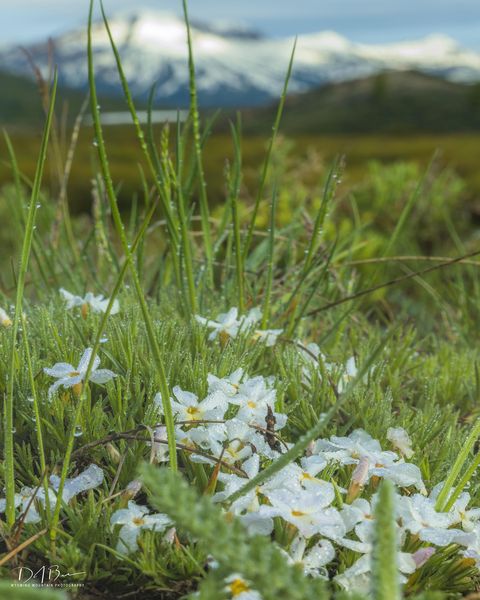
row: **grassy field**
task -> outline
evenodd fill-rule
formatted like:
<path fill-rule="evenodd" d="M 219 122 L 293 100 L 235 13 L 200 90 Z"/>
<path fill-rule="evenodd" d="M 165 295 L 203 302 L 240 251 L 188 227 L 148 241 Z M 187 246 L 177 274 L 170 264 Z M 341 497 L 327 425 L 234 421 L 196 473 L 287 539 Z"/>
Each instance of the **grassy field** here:
<path fill-rule="evenodd" d="M 396 162 L 412 163 L 425 170 L 433 159 L 435 172 L 446 169 L 454 171 L 466 184 L 466 202 L 474 215 L 479 211 L 480 181 L 477 156 L 480 145 L 480 134 L 420 135 L 360 135 L 302 136 L 280 139 L 277 153 L 285 168 L 296 171 L 295 176 L 308 186 L 317 185 L 336 157 L 343 155 L 346 162 L 342 189 L 347 191 L 366 182 L 369 176 L 371 163 L 377 162 L 386 166 Z M 119 126 L 106 128 L 105 133 L 112 173 L 119 188 L 118 195 L 122 204 L 128 205 L 134 195 L 141 193 L 142 187 L 139 166 L 145 167 L 132 127 Z M 74 212 L 89 210 L 91 203 L 91 175 L 96 163 L 96 152 L 93 144 L 94 136 L 91 127 L 85 127 L 81 130 L 68 186 L 68 195 Z M 205 144 L 205 169 L 208 181 L 210 201 L 213 205 L 224 204 L 226 196 L 224 173 L 226 165 L 233 160 L 234 150 L 230 135 L 213 134 Z M 244 170 L 243 193 L 246 199 L 253 194 L 259 176 L 259 169 L 268 139 L 260 137 L 245 136 L 242 141 Z M 35 170 L 40 134 L 16 131 L 10 134 L 18 156 L 19 169 L 31 180 Z M 2 160 L 0 164 L 0 185 L 9 182 L 12 176 L 4 140 L 0 144 Z M 59 174 L 51 154 L 47 166 L 46 178 L 52 190 L 59 187 Z M 65 134 L 60 145 L 63 156 L 67 153 L 68 138 Z M 158 142 L 161 132 L 160 127 L 156 127 L 154 134 Z"/>
<path fill-rule="evenodd" d="M 140 151 L 142 132 L 120 128 L 102 131 L 93 82 L 91 89 L 95 135 L 82 130 L 67 195 L 60 183 L 69 169 L 67 146 L 53 126 L 53 99 L 41 142 L 30 135 L 12 135 L 14 150 L 2 148 L 4 186 L 0 194 L 0 390 L 3 397 L 0 478 L 0 597 L 14 600 L 107 598 L 235 600 L 375 600 L 476 598 L 480 590 L 479 361 L 480 291 L 475 136 L 407 138 L 347 137 L 281 139 L 274 128 L 271 146 L 262 139 L 215 136 L 203 146 L 194 102 L 191 122 L 176 135 L 156 131 L 156 144 Z M 436 147 L 443 153 L 430 164 Z"/>

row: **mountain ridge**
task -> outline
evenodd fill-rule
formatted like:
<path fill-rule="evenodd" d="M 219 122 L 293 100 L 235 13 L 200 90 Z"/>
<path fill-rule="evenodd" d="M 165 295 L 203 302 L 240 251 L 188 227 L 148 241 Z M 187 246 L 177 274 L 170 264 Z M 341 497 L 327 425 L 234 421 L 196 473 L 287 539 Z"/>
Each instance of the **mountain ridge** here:
<path fill-rule="evenodd" d="M 290 87 L 291 92 L 300 93 L 326 84 L 357 79 L 388 70 L 414 70 L 456 81 L 473 82 L 480 80 L 480 54 L 464 49 L 451 38 L 438 33 L 419 40 L 380 45 L 356 44 L 334 31 L 299 35 Z M 247 28 L 192 22 L 192 36 L 195 55 L 199 98 L 203 106 L 239 107 L 267 104 L 280 95 L 295 38 L 267 38 Z M 185 107 L 189 101 L 186 34 L 184 22 L 174 14 L 149 10 L 124 13 L 112 17 L 109 23 L 123 60 L 123 64 L 132 92 L 137 99 L 145 100 L 153 83 L 157 82 L 158 98 L 165 107 Z M 51 40 L 61 84 L 71 88 L 85 90 L 87 86 L 86 43 L 87 29 L 75 29 Z M 97 21 L 93 24 L 94 56 L 99 92 L 110 95 L 120 94 L 120 88 L 115 63 L 103 22 Z M 18 74 L 28 75 L 31 69 L 23 53 L 14 46 L 0 52 L 0 68 Z M 49 52 L 47 43 L 37 43 L 28 47 L 39 67 L 45 71 L 49 61 Z"/>

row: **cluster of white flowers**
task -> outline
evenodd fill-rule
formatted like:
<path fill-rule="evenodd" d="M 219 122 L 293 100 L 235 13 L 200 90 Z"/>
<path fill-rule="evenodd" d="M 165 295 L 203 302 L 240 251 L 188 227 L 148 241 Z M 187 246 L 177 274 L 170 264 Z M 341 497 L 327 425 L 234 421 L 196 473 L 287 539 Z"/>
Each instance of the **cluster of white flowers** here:
<path fill-rule="evenodd" d="M 419 468 L 408 460 L 413 456 L 412 442 L 406 431 L 400 427 L 387 429 L 386 436 L 392 449 L 383 449 L 380 442 L 359 428 L 348 435 L 315 440 L 306 455 L 288 465 L 263 484 L 231 503 L 225 510 L 240 519 L 251 534 L 269 535 L 273 532 L 275 517 L 294 527 L 296 534 L 286 553 L 290 563 L 301 565 L 308 576 L 328 578 L 327 566 L 335 560 L 338 553 L 347 550 L 356 552 L 360 556 L 350 567 L 335 577 L 336 582 L 348 591 L 367 591 L 370 581 L 374 512 L 377 495 L 375 491 L 380 479 L 390 479 L 397 487 L 397 519 L 400 569 L 402 583 L 431 557 L 436 548 L 454 543 L 462 546 L 464 555 L 475 559 L 480 567 L 480 509 L 467 509 L 471 497 L 463 492 L 447 512 L 439 512 L 434 508 L 442 484 L 437 485 L 428 496 Z M 189 450 L 193 461 L 222 463 L 213 500 L 220 505 L 290 446 L 281 440 L 279 433 L 287 422 L 287 415 L 275 410 L 277 402 L 274 378 L 249 377 L 239 369 L 226 378 L 208 375 L 208 393 L 202 400 L 190 392 L 175 388 L 171 402 L 176 421 L 177 442 Z M 250 589 L 240 574 L 226 580 L 227 588 L 234 587 L 247 597 L 260 598 L 257 592 Z M 415 554 L 400 551 L 409 533 L 424 544 Z M 156 440 L 162 440 L 161 460 L 166 460 L 166 434 L 163 427 L 157 429 Z M 350 479 L 346 489 L 333 482 L 346 477 Z M 161 411 L 161 398 L 158 394 L 155 401 Z M 368 485 L 368 498 L 362 497 Z"/>
<path fill-rule="evenodd" d="M 261 321 L 262 313 L 259 308 L 253 308 L 245 315 L 239 316 L 238 308 L 233 307 L 226 313 L 221 313 L 213 320 L 196 315 L 197 322 L 213 330 L 209 335 L 209 339 L 214 341 L 218 336 L 222 340 L 226 340 L 229 338 L 235 338 L 241 332 L 250 333 L 253 339 L 263 342 L 268 346 L 274 346 L 278 337 L 283 331 L 282 329 L 260 329 L 255 326 Z"/>
<path fill-rule="evenodd" d="M 255 377 L 249 378 L 244 374 L 243 369 L 238 369 L 229 376 L 221 379 L 213 375 L 208 375 L 208 392 L 205 398 L 199 399 L 197 395 L 175 386 L 171 400 L 172 409 L 177 421 L 176 432 L 177 442 L 192 451 L 197 450 L 202 454 L 192 452 L 191 459 L 198 462 L 215 462 L 221 459 L 223 463 L 232 464 L 246 459 L 253 455 L 271 459 L 278 456 L 282 447 L 287 448 L 287 444 L 280 442 L 277 432 L 285 426 L 287 418 L 284 414 L 275 412 L 276 392 L 273 386 L 273 378 Z M 160 413 L 163 411 L 161 394 L 157 394 L 154 401 Z"/>
<path fill-rule="evenodd" d="M 289 417 L 280 411 L 274 377 L 248 376 L 241 367 L 223 379 L 209 373 L 207 393 L 204 398 L 175 386 L 170 400 L 175 422 L 176 443 L 196 462 L 220 466 L 212 499 L 231 515 L 239 519 L 251 535 L 271 536 L 275 523 L 284 522 L 295 534 L 284 552 L 290 564 L 299 564 L 308 576 L 329 579 L 328 565 L 337 561 L 343 551 L 354 551 L 359 557 L 334 579 L 347 591 L 363 592 L 369 588 L 375 521 L 376 488 L 380 479 L 388 479 L 396 485 L 396 520 L 400 578 L 402 582 L 430 559 L 438 547 L 456 544 L 466 558 L 473 559 L 480 569 L 480 508 L 469 508 L 471 497 L 466 491 L 451 499 L 448 509 L 439 512 L 437 504 L 443 484 L 438 485 L 428 494 L 418 467 L 409 461 L 414 454 L 410 437 L 402 427 L 389 428 L 385 436 L 390 444 L 388 451 L 364 430 L 358 429 L 345 436 L 332 436 L 312 442 L 305 455 L 290 463 L 262 484 L 232 502 L 230 497 L 292 446 L 281 435 Z M 110 524 L 118 534 L 117 551 L 128 554 L 138 550 L 138 538 L 143 529 L 161 533 L 169 540 L 176 533 L 167 515 L 150 513 L 149 509 L 130 500 L 127 507 L 113 513 Z M 256 329 L 262 313 L 257 307 L 240 317 L 236 307 L 214 320 L 196 316 L 197 321 L 211 329 L 209 340 L 233 338 L 243 332 L 271 347 L 283 331 Z M 340 394 L 358 374 L 355 359 L 351 356 L 343 366 L 329 362 L 316 344 L 299 345 L 303 383 L 308 387 L 312 382 L 312 368 L 317 369 L 318 376 L 329 376 Z M 76 368 L 68 363 L 58 363 L 43 372 L 58 380 L 49 388 L 49 398 L 61 387 L 80 392 L 85 381 L 93 350 L 87 347 Z M 38 506 L 55 502 L 60 480 L 52 475 L 47 489 L 24 488 L 15 497 L 15 507 L 24 511 L 26 524 L 41 521 Z M 102 483 L 105 474 L 93 464 L 76 478 L 66 480 L 61 501 L 68 503 L 73 497 Z M 226 590 L 234 597 L 243 600 L 262 600 L 240 573 L 225 579 Z M 108 300 L 88 294 L 83 299 L 60 289 L 69 308 L 89 306 L 94 312 L 105 311 Z M 168 459 L 166 426 L 158 425 L 153 431 L 152 454 L 158 463 Z M 100 360 L 96 355 L 88 381 L 104 384 L 117 376 L 111 371 L 99 368 Z M 404 542 L 413 537 L 422 545 L 415 553 L 403 552 Z M 157 393 L 153 402 L 159 414 L 163 411 L 162 397 Z M 11 323 L 7 314 L 0 308 L 0 324 L 6 326 Z M 0 512 L 5 512 L 6 502 L 0 498 Z M 347 481 L 346 488 L 338 484 Z"/>
<path fill-rule="evenodd" d="M 106 298 L 102 295 L 94 295 L 93 293 L 89 292 L 83 297 L 75 295 L 62 288 L 60 290 L 60 293 L 66 301 L 66 308 L 69 309 L 80 307 L 82 315 L 85 318 L 90 310 L 95 313 L 105 313 L 107 309 L 110 299 Z M 113 315 L 119 313 L 120 307 L 118 300 L 114 300 L 110 314 Z"/>
<path fill-rule="evenodd" d="M 41 517 L 36 505 L 36 503 L 41 504 L 44 508 L 48 497 L 48 502 L 52 507 L 56 502 L 56 498 L 60 483 L 60 479 L 57 475 L 52 475 L 49 480 L 49 486 L 46 491 L 43 485 L 37 489 L 29 487 L 23 487 L 19 493 L 15 494 L 15 508 L 21 507 L 21 512 L 24 516 L 24 522 L 27 524 L 34 524 L 41 521 Z M 66 478 L 62 495 L 62 502 L 67 503 L 78 494 L 96 488 L 101 485 L 104 479 L 104 475 L 103 470 L 93 463 L 89 467 L 76 477 L 70 479 Z M 0 513 L 4 513 L 6 509 L 6 499 L 0 499 Z"/>

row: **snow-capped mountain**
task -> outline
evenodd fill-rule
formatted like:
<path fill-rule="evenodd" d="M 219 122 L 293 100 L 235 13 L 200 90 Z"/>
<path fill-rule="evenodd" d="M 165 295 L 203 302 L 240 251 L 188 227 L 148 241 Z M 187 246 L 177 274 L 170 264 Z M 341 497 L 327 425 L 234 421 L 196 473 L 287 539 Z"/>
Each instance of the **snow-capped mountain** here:
<path fill-rule="evenodd" d="M 480 81 L 480 54 L 462 49 L 455 41 L 444 36 L 435 35 L 416 41 L 383 45 L 370 45 L 353 43 L 332 31 L 299 36 L 290 91 L 300 92 L 326 83 L 358 78 L 388 69 L 415 70 L 459 81 Z M 209 25 L 195 23 L 192 27 L 199 95 L 202 105 L 233 106 L 252 105 L 270 101 L 280 93 L 294 42 L 294 38 L 270 39 L 244 28 L 229 24 Z M 144 11 L 110 18 L 110 26 L 123 60 L 124 69 L 134 95 L 144 99 L 153 83 L 157 83 L 159 101 L 166 105 L 180 106 L 188 104 L 188 70 L 185 26 L 181 18 L 167 13 Z M 53 38 L 54 60 L 59 67 L 60 83 L 73 88 L 87 88 L 86 43 L 88 37 L 84 28 Z M 96 22 L 93 28 L 94 58 L 99 89 L 104 93 L 120 94 L 118 75 L 108 37 L 103 22 Z M 31 74 L 31 68 L 23 52 L 17 48 L 9 48 L 0 53 L 0 68 L 18 73 Z M 50 61 L 47 43 L 39 43 L 28 48 L 36 63 L 45 71 Z"/>

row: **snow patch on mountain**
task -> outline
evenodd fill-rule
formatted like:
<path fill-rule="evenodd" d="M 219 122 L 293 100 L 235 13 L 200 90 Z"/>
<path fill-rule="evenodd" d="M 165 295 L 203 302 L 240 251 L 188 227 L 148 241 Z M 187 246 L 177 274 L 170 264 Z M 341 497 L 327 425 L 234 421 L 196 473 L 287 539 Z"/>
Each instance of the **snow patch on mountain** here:
<path fill-rule="evenodd" d="M 480 54 L 462 49 L 453 39 L 440 35 L 433 35 L 420 40 L 384 45 L 371 45 L 354 43 L 334 32 L 325 31 L 314 34 L 302 35 L 298 39 L 290 90 L 298 92 L 330 82 L 347 80 L 373 74 L 386 69 L 413 69 L 459 81 L 480 80 Z M 193 23 L 192 30 L 199 96 L 204 105 L 242 105 L 266 102 L 278 96 L 281 90 L 295 38 L 269 39 L 244 27 L 229 23 L 219 24 Z M 111 18 L 110 27 L 122 58 L 124 69 L 134 96 L 145 97 L 153 83 L 157 82 L 158 96 L 166 104 L 180 106 L 188 104 L 188 60 L 185 25 L 182 19 L 173 14 L 148 10 L 120 14 Z M 60 83 L 75 88 L 87 88 L 86 50 L 87 32 L 83 29 L 66 33 L 53 40 L 55 61 L 59 67 Z M 99 89 L 105 93 L 119 93 L 118 76 L 108 37 L 102 21 L 93 24 L 94 59 Z M 0 67 L 18 73 L 30 74 L 31 68 L 23 53 L 18 48 L 9 48 L 0 53 Z M 33 45 L 28 49 L 42 70 L 46 71 L 49 63 L 48 46 L 44 43 Z"/>

